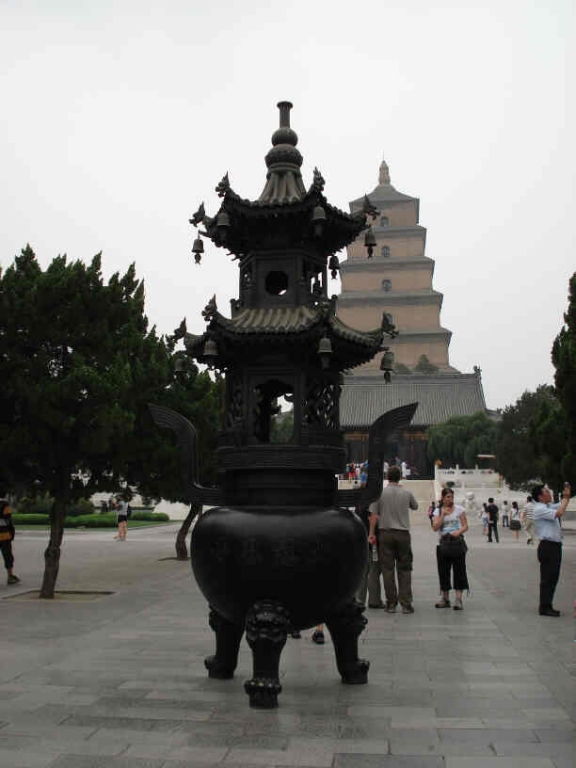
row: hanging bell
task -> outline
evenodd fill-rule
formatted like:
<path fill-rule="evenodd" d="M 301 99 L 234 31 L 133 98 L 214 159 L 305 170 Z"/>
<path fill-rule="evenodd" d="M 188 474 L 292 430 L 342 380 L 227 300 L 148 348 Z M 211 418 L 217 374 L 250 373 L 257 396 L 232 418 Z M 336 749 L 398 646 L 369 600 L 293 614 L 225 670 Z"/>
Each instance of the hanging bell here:
<path fill-rule="evenodd" d="M 382 356 L 380 364 L 380 368 L 384 373 L 384 377 L 385 383 L 391 383 L 391 373 L 393 370 L 395 359 L 394 353 L 390 351 L 389 348 L 385 348 L 384 354 Z"/>
<path fill-rule="evenodd" d="M 320 358 L 321 364 L 323 369 L 328 369 L 330 362 L 330 357 L 333 353 L 332 345 L 330 340 L 326 335 L 320 339 L 318 347 L 318 354 Z"/>
<path fill-rule="evenodd" d="M 208 339 L 204 345 L 203 357 L 209 359 L 218 357 L 218 350 L 216 342 L 212 339 Z"/>
<path fill-rule="evenodd" d="M 322 233 L 324 225 L 326 221 L 326 214 L 325 210 L 321 205 L 317 205 L 313 210 L 312 218 L 312 222 L 314 225 L 314 234 L 316 237 L 320 237 Z"/>
<path fill-rule="evenodd" d="M 176 358 L 174 365 L 174 369 L 175 373 L 182 373 L 185 371 L 186 367 L 185 360 L 180 356 Z"/>
<path fill-rule="evenodd" d="M 381 370 L 393 370 L 395 359 L 394 353 L 387 348 L 382 357 L 380 366 Z"/>
<path fill-rule="evenodd" d="M 376 245 L 376 239 L 373 232 L 370 226 L 366 231 L 364 240 L 364 244 L 367 249 L 368 254 L 368 258 L 371 258 L 373 254 L 373 250 Z"/>
<path fill-rule="evenodd" d="M 202 256 L 204 252 L 204 245 L 202 240 L 199 236 L 193 241 L 192 252 L 194 256 L 196 264 L 200 264 Z"/>
<path fill-rule="evenodd" d="M 221 211 L 217 217 L 217 230 L 220 242 L 225 242 L 227 234 L 230 228 L 230 219 L 228 213 L 225 211 Z"/>

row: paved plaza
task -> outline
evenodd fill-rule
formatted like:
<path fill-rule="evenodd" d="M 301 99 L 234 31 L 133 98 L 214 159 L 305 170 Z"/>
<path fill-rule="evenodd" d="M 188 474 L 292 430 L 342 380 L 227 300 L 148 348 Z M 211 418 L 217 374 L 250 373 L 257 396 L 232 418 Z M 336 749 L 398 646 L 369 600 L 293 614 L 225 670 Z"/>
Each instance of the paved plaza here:
<path fill-rule="evenodd" d="M 413 768 L 574 768 L 576 739 L 575 628 L 572 605 L 576 596 L 576 522 L 566 524 L 564 562 L 555 606 L 563 611 L 559 620 L 536 615 L 538 575 L 535 549 L 502 530 L 500 544 L 487 544 L 477 524 L 468 536 L 471 591 L 462 613 L 434 608 L 438 593 L 433 547 L 435 539 L 428 524 L 414 527 L 414 615 L 389 615 L 380 610 L 368 610 L 369 625 L 361 640 L 361 656 L 372 660 L 368 686 L 344 686 L 338 678 L 329 634 L 325 646 L 314 645 L 307 630 L 300 640 L 288 639 L 281 661 L 283 691 L 277 711 L 250 710 L 242 683 L 251 676 L 251 654 L 244 641 L 235 680 L 209 681 L 202 660 L 213 651 L 213 634 L 207 624 L 207 606 L 194 581 L 189 563 L 174 560 L 175 524 L 130 532 L 126 543 L 113 541 L 113 531 L 72 531 L 65 533 L 58 589 L 100 594 L 64 594 L 54 601 L 39 601 L 27 593 L 40 587 L 47 533 L 19 532 L 15 541 L 16 571 L 23 581 L 15 587 L 0 586 L 0 768 L 182 768 L 186 767 Z"/>

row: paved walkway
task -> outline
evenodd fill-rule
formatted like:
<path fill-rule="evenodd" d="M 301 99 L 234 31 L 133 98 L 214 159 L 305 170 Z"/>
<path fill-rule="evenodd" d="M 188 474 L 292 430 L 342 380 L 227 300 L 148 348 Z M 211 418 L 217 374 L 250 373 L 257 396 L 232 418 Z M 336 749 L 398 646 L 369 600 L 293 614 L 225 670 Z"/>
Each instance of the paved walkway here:
<path fill-rule="evenodd" d="M 277 711 L 250 710 L 242 683 L 252 674 L 249 648 L 243 643 L 236 679 L 224 682 L 207 680 L 202 658 L 213 652 L 213 635 L 207 624 L 206 605 L 193 580 L 189 564 L 173 560 L 176 525 L 130 532 L 127 543 L 114 542 L 111 532 L 66 532 L 58 589 L 114 592 L 91 601 L 78 594 L 76 600 L 37 601 L 24 593 L 40 586 L 46 537 L 38 533 L 21 532 L 14 543 L 21 586 L 0 586 L 0 768 L 171 768 L 220 766 L 224 768 L 261 766 L 317 768 L 574 768 L 576 709 L 573 657 L 576 646 L 572 604 L 576 596 L 576 526 L 567 532 L 561 581 L 555 605 L 563 611 L 560 619 L 541 618 L 535 613 L 538 573 L 534 548 L 513 541 L 505 530 L 500 544 L 487 544 L 477 526 L 468 538 L 471 591 L 463 612 L 433 609 L 437 594 L 432 532 L 423 525 L 414 530 L 415 569 L 414 574 L 415 614 L 406 616 L 369 610 L 369 628 L 362 637 L 362 655 L 372 661 L 368 686 L 342 686 L 337 675 L 330 640 L 323 646 L 314 646 L 307 631 L 301 640 L 289 639 L 282 656 L 283 691 Z"/>

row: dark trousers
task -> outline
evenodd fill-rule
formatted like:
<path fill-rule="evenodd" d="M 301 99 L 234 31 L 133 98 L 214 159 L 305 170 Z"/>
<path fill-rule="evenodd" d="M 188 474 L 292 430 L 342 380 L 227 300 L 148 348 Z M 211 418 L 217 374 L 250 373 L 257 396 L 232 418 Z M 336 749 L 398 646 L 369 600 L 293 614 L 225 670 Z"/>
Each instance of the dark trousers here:
<path fill-rule="evenodd" d="M 364 604 L 366 603 L 366 594 L 368 594 L 368 605 L 378 605 L 382 602 L 380 580 L 381 571 L 379 561 L 372 561 L 372 554 L 369 550 L 368 560 L 363 578 L 356 596 L 357 600 Z"/>
<path fill-rule="evenodd" d="M 437 546 L 436 552 L 440 589 L 443 592 L 449 592 L 451 588 L 451 570 L 453 574 L 454 589 L 458 591 L 469 590 L 466 567 L 466 555 L 464 554 L 456 558 L 448 558 L 443 556 L 440 551 L 440 547 Z"/>
<path fill-rule="evenodd" d="M 497 522 L 489 522 L 488 535 L 488 541 L 492 543 L 492 537 L 494 534 L 495 541 L 499 544 L 499 538 Z"/>
<path fill-rule="evenodd" d="M 395 605 L 399 602 L 403 605 L 411 604 L 413 600 L 411 584 L 411 577 L 413 558 L 410 532 L 405 530 L 391 529 L 380 529 L 378 533 L 378 548 L 380 564 L 383 577 L 386 600 L 389 605 Z"/>
<path fill-rule="evenodd" d="M 538 546 L 537 553 L 540 566 L 540 609 L 547 609 L 552 607 L 555 590 L 559 578 L 562 556 L 562 544 L 558 542 L 554 542 L 546 540 L 541 540 Z"/>
<path fill-rule="evenodd" d="M 5 567 L 7 571 L 12 568 L 14 564 L 14 559 L 12 551 L 12 544 L 10 540 L 6 541 L 0 541 L 0 547 L 4 561 Z"/>

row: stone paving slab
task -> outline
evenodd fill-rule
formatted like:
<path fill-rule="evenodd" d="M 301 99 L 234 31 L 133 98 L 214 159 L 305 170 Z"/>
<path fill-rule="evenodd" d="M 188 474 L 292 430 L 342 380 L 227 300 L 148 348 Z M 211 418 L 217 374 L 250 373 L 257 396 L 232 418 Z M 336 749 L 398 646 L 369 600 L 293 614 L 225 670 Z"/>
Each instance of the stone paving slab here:
<path fill-rule="evenodd" d="M 361 654 L 372 661 L 368 686 L 342 686 L 337 675 L 329 634 L 325 646 L 314 646 L 307 631 L 300 641 L 289 639 L 282 655 L 280 708 L 273 711 L 250 710 L 242 683 L 251 673 L 251 653 L 243 642 L 237 675 L 233 681 L 208 680 L 202 660 L 214 650 L 205 601 L 195 585 L 189 564 L 172 559 L 176 526 L 155 529 L 132 531 L 124 546 L 114 542 L 109 532 L 87 531 L 65 536 L 58 589 L 113 591 L 112 595 L 92 602 L 13 600 L 8 596 L 39 588 L 46 535 L 22 532 L 15 543 L 16 567 L 23 582 L 15 588 L 0 585 L 0 768 L 263 768 L 572 768 L 576 763 L 575 622 L 572 616 L 573 586 L 576 581 L 576 535 L 567 535 L 557 605 L 564 614 L 557 620 L 537 616 L 538 568 L 534 549 L 512 541 L 504 531 L 501 545 L 488 545 L 477 528 L 469 536 L 469 574 L 472 589 L 462 613 L 434 610 L 437 588 L 432 535 L 425 525 L 413 530 L 415 614 L 407 616 L 368 609 L 369 628 L 361 637 Z"/>

